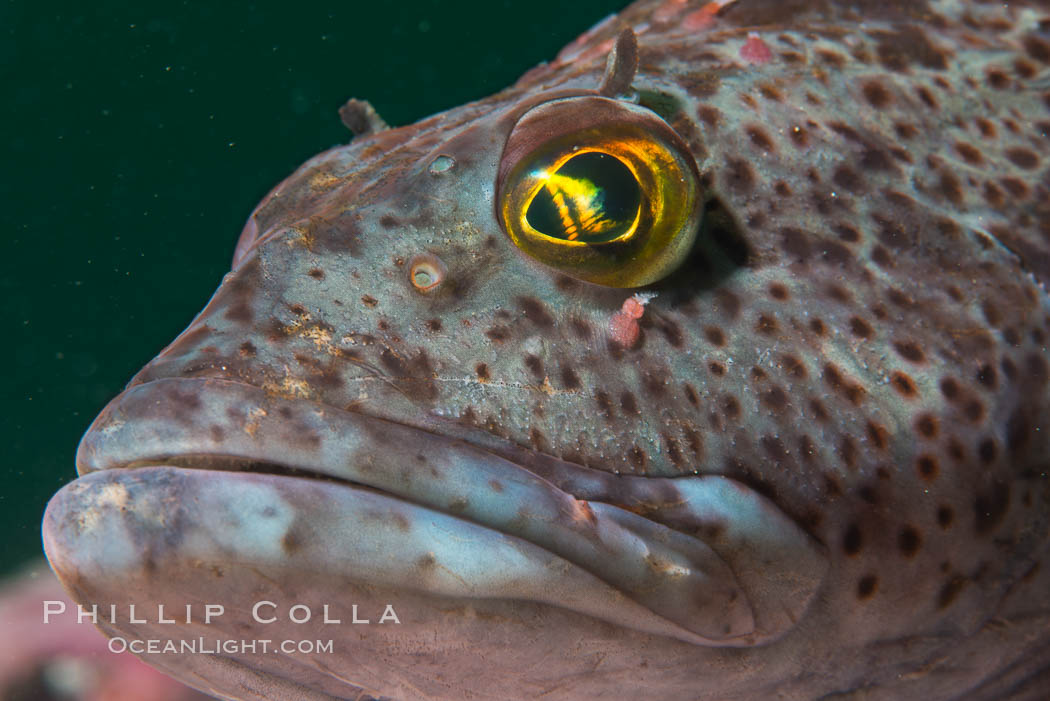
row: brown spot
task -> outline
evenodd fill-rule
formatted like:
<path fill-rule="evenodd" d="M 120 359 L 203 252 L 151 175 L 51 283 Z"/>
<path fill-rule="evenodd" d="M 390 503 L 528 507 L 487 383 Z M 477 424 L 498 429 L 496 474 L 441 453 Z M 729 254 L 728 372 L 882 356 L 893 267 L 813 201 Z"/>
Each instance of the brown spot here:
<path fill-rule="evenodd" d="M 361 301 L 365 306 L 370 307 L 375 307 L 378 303 L 377 299 L 367 294 L 361 297 Z"/>
<path fill-rule="evenodd" d="M 834 184 L 841 188 L 853 193 L 859 193 L 866 190 L 865 181 L 857 172 L 847 165 L 839 165 L 832 174 L 832 180 Z"/>
<path fill-rule="evenodd" d="M 486 330 L 485 335 L 492 340 L 498 342 L 502 342 L 506 340 L 510 337 L 510 330 L 505 326 L 498 325 Z"/>
<path fill-rule="evenodd" d="M 869 339 L 874 335 L 874 330 L 868 322 L 857 316 L 853 316 L 850 320 L 850 330 L 853 335 L 860 338 Z"/>
<path fill-rule="evenodd" d="M 781 356 L 781 366 L 787 375 L 800 379 L 805 379 L 807 375 L 806 369 L 802 362 L 796 357 L 792 355 L 786 354 Z"/>
<path fill-rule="evenodd" d="M 239 347 L 239 352 L 242 357 L 250 358 L 255 356 L 257 351 L 254 345 L 249 341 L 244 341 Z"/>
<path fill-rule="evenodd" d="M 1039 158 L 1035 153 L 1028 149 L 1020 147 L 1016 147 L 1007 150 L 1005 153 L 1008 159 L 1017 166 L 1021 168 L 1030 170 L 1036 168 L 1039 164 Z"/>
<path fill-rule="evenodd" d="M 613 408 L 611 400 L 607 393 L 602 390 L 597 390 L 595 393 L 595 399 L 604 418 L 611 420 L 614 416 Z"/>
<path fill-rule="evenodd" d="M 490 381 L 490 372 L 488 366 L 484 363 L 478 363 L 475 368 L 476 375 L 480 381 L 485 382 Z"/>
<path fill-rule="evenodd" d="M 991 438 L 983 439 L 978 446 L 978 455 L 981 461 L 985 464 L 990 464 L 994 462 L 997 456 L 997 446 L 995 440 Z"/>
<path fill-rule="evenodd" d="M 1042 63 L 1050 63 L 1050 43 L 1034 35 L 1029 34 L 1023 41 L 1023 45 L 1028 56 Z"/>
<path fill-rule="evenodd" d="M 725 365 L 719 362 L 715 361 L 711 361 L 708 365 L 709 371 L 714 375 L 720 377 L 725 375 L 727 370 Z"/>
<path fill-rule="evenodd" d="M 546 451 L 548 446 L 544 435 L 538 428 L 532 427 L 529 433 L 530 443 L 537 449 L 541 451 Z"/>
<path fill-rule="evenodd" d="M 918 134 L 918 130 L 916 126 L 912 124 L 903 122 L 897 122 L 894 126 L 895 132 L 900 139 L 905 140 L 909 140 L 913 138 Z"/>
<path fill-rule="evenodd" d="M 809 328 L 815 335 L 820 336 L 824 336 L 827 331 L 826 326 L 822 320 L 818 318 L 815 318 L 810 321 Z"/>
<path fill-rule="evenodd" d="M 785 391 L 778 386 L 774 386 L 762 394 L 760 400 L 763 405 L 773 410 L 778 411 L 783 410 L 788 402 L 788 397 Z"/>
<path fill-rule="evenodd" d="M 740 298 L 735 294 L 728 290 L 723 289 L 717 292 L 715 298 L 715 308 L 726 318 L 732 320 L 738 316 L 742 305 Z"/>
<path fill-rule="evenodd" d="M 982 117 L 975 118 L 975 122 L 983 138 L 990 139 L 995 138 L 997 134 L 997 130 L 994 124 L 989 120 Z"/>
<path fill-rule="evenodd" d="M 293 531 L 289 530 L 283 535 L 281 542 L 282 549 L 287 555 L 291 555 L 301 548 L 302 544 L 300 537 Z"/>
<path fill-rule="evenodd" d="M 778 89 L 774 85 L 768 84 L 763 84 L 759 86 L 759 93 L 766 99 L 778 102 L 782 100 L 782 96 Z"/>
<path fill-rule="evenodd" d="M 707 326 L 704 330 L 705 337 L 709 343 L 715 346 L 720 347 L 724 346 L 726 342 L 726 338 L 724 332 L 719 327 L 711 326 Z"/>
<path fill-rule="evenodd" d="M 317 280 L 322 280 L 325 278 L 325 274 L 323 270 L 319 268 L 313 268 L 308 271 L 308 275 L 313 278 Z"/>
<path fill-rule="evenodd" d="M 778 325 L 776 319 L 765 314 L 761 314 L 756 322 L 755 331 L 758 333 L 765 335 L 774 335 L 778 329 Z"/>
<path fill-rule="evenodd" d="M 827 421 L 830 417 L 830 415 L 820 400 L 816 398 L 812 398 L 809 403 L 810 408 L 813 413 L 815 418 L 822 423 Z"/>
<path fill-rule="evenodd" d="M 979 399 L 972 399 L 967 401 L 963 408 L 963 413 L 971 423 L 980 423 L 984 417 L 985 411 L 983 404 Z"/>
<path fill-rule="evenodd" d="M 677 467 L 681 467 L 683 463 L 681 452 L 676 441 L 668 434 L 665 432 L 661 434 L 662 440 L 668 456 L 673 465 Z"/>
<path fill-rule="evenodd" d="M 910 558 L 916 555 L 921 546 L 921 537 L 919 532 L 913 526 L 905 526 L 898 532 L 898 548 L 904 556 Z"/>
<path fill-rule="evenodd" d="M 778 196 L 784 198 L 788 198 L 792 195 L 792 191 L 789 185 L 785 182 L 779 179 L 774 185 L 774 190 Z"/>
<path fill-rule="evenodd" d="M 438 332 L 442 330 L 442 320 L 434 318 L 427 321 L 426 323 L 426 327 L 429 331 L 434 332 Z"/>
<path fill-rule="evenodd" d="M 933 481 L 937 476 L 939 470 L 936 458 L 927 454 L 922 454 L 917 460 L 916 467 L 919 474 L 925 481 Z"/>
<path fill-rule="evenodd" d="M 763 128 L 756 125 L 751 125 L 745 128 L 745 132 L 754 146 L 764 151 L 774 151 L 775 147 L 774 143 L 767 133 Z"/>
<path fill-rule="evenodd" d="M 942 395 L 950 401 L 953 401 L 959 397 L 961 391 L 958 383 L 953 377 L 944 377 L 939 384 Z"/>
<path fill-rule="evenodd" d="M 933 415 L 929 413 L 924 413 L 919 415 L 915 422 L 915 427 L 917 432 L 924 437 L 928 439 L 933 439 L 938 435 L 939 429 L 939 424 L 937 418 Z"/>
<path fill-rule="evenodd" d="M 946 582 L 942 587 L 938 595 L 938 609 L 942 610 L 950 606 L 956 599 L 967 583 L 967 579 L 959 575 L 955 575 Z"/>
<path fill-rule="evenodd" d="M 1014 177 L 1005 177 L 1000 179 L 1000 182 L 1007 191 L 1016 199 L 1022 199 L 1028 196 L 1028 185 L 1023 181 Z"/>
<path fill-rule="evenodd" d="M 569 366 L 564 366 L 561 371 L 561 378 L 563 386 L 568 390 L 578 390 L 582 385 L 579 377 L 573 368 Z"/>
<path fill-rule="evenodd" d="M 815 53 L 817 57 L 820 61 L 829 65 L 836 69 L 840 69 L 845 65 L 846 59 L 844 55 L 837 52 L 826 49 L 817 49 Z"/>
<path fill-rule="evenodd" d="M 659 325 L 660 330 L 667 342 L 674 348 L 680 348 L 684 347 L 685 339 L 681 329 L 675 322 L 668 320 L 663 320 Z"/>
<path fill-rule="evenodd" d="M 741 407 L 739 402 L 735 396 L 727 394 L 725 394 L 722 401 L 724 411 L 727 417 L 730 421 L 734 421 L 738 420 L 741 414 Z"/>
<path fill-rule="evenodd" d="M 838 223 L 832 226 L 832 230 L 839 236 L 840 240 L 849 243 L 857 243 L 860 239 L 860 233 L 856 228 L 851 225 L 844 223 Z"/>
<path fill-rule="evenodd" d="M 838 391 L 848 398 L 853 404 L 859 404 L 863 398 L 865 391 L 862 386 L 843 375 L 839 368 L 833 364 L 829 363 L 824 366 L 823 373 L 823 377 L 825 381 L 829 386 Z"/>
<path fill-rule="evenodd" d="M 983 194 L 986 201 L 991 207 L 998 209 L 1002 208 L 1005 203 L 1005 197 L 1003 191 L 992 181 L 987 181 L 984 186 L 983 190 Z"/>
<path fill-rule="evenodd" d="M 538 382 L 542 382 L 545 376 L 545 372 L 543 364 L 540 358 L 531 354 L 527 354 L 524 358 L 524 363 Z"/>
<path fill-rule="evenodd" d="M 889 433 L 886 428 L 869 420 L 866 426 L 868 437 L 872 444 L 879 450 L 884 450 L 887 446 Z"/>
<path fill-rule="evenodd" d="M 964 196 L 960 181 L 952 172 L 942 172 L 937 190 L 950 202 L 957 205 L 963 202 Z"/>
<path fill-rule="evenodd" d="M 716 108 L 708 105 L 701 105 L 697 111 L 699 118 L 707 125 L 713 129 L 717 129 L 722 120 L 720 111 Z"/>
<path fill-rule="evenodd" d="M 1016 74 L 1023 79 L 1031 79 L 1036 75 L 1037 69 L 1035 65 L 1023 58 L 1019 58 L 1014 63 L 1014 69 Z"/>
<path fill-rule="evenodd" d="M 951 506 L 945 505 L 941 505 L 937 511 L 937 520 L 940 527 L 946 530 L 951 526 L 954 518 L 954 511 Z"/>
<path fill-rule="evenodd" d="M 866 100 L 874 107 L 880 109 L 885 107 L 893 101 L 893 96 L 881 81 L 872 80 L 863 84 L 862 88 L 862 92 Z"/>
<path fill-rule="evenodd" d="M 745 194 L 751 191 L 754 187 L 756 183 L 756 177 L 750 165 L 745 160 L 729 158 L 727 161 L 727 168 L 724 177 L 726 183 L 729 188 L 741 194 Z"/>
<path fill-rule="evenodd" d="M 919 345 L 912 341 L 894 341 L 893 346 L 897 353 L 904 359 L 917 364 L 925 361 L 925 356 Z"/>
<path fill-rule="evenodd" d="M 994 89 L 1003 90 L 1009 87 L 1011 83 L 1010 77 L 1001 68 L 991 68 L 986 73 L 987 83 Z"/>
<path fill-rule="evenodd" d="M 839 447 L 838 452 L 847 468 L 854 469 L 856 465 L 857 457 L 857 449 L 855 441 L 848 435 L 842 437 Z"/>
<path fill-rule="evenodd" d="M 877 576 L 869 574 L 863 577 L 858 581 L 857 590 L 857 599 L 864 600 L 871 598 L 876 592 L 878 581 Z"/>
<path fill-rule="evenodd" d="M 876 245 L 871 252 L 871 258 L 879 267 L 886 269 L 894 267 L 894 262 L 887 249 L 880 245 Z"/>
<path fill-rule="evenodd" d="M 959 141 L 955 143 L 955 149 L 964 160 L 971 165 L 978 166 L 983 164 L 984 160 L 980 150 L 968 143 Z"/>
<path fill-rule="evenodd" d="M 928 107 L 933 110 L 939 109 L 939 103 L 930 89 L 921 85 L 916 88 L 916 92 L 923 103 Z"/>
<path fill-rule="evenodd" d="M 518 303 L 527 318 L 538 326 L 546 328 L 554 325 L 554 320 L 542 302 L 534 298 L 528 297 L 519 297 Z"/>
<path fill-rule="evenodd" d="M 786 227 L 780 230 L 782 244 L 781 247 L 786 254 L 800 262 L 805 262 L 809 257 L 811 253 L 811 247 L 807 235 L 802 231 L 798 229 L 790 227 Z"/>
<path fill-rule="evenodd" d="M 636 400 L 633 394 L 628 391 L 624 391 L 620 396 L 620 405 L 625 414 L 639 415 L 639 412 Z"/>
<path fill-rule="evenodd" d="M 647 456 L 644 450 L 637 445 L 633 445 L 628 451 L 627 455 L 630 462 L 635 469 L 639 471 L 644 471 L 647 463 Z"/>

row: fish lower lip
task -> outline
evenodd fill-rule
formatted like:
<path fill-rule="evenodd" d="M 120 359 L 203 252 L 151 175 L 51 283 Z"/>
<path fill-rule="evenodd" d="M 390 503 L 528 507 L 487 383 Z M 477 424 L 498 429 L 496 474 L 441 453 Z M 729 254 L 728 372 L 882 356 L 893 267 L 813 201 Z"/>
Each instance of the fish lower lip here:
<path fill-rule="evenodd" d="M 474 534 L 487 533 L 475 554 L 499 551 L 509 539 L 552 556 L 616 592 L 617 605 L 610 605 L 608 594 L 590 600 L 602 602 L 592 607 L 563 602 L 568 607 L 627 626 L 699 644 L 752 645 L 777 636 L 801 611 L 786 611 L 780 594 L 768 592 L 760 571 L 747 572 L 747 563 L 727 561 L 702 540 L 613 505 L 580 499 L 518 464 L 462 441 L 417 428 L 302 399 L 281 397 L 244 383 L 202 378 L 170 378 L 134 386 L 112 401 L 94 422 L 78 448 L 77 465 L 82 477 L 54 497 L 44 528 L 58 534 L 79 512 L 113 512 L 113 493 L 141 494 L 143 477 L 169 487 L 155 475 L 177 475 L 197 490 L 203 474 L 218 485 L 259 484 L 298 494 L 309 484 L 342 498 L 341 507 L 352 511 L 357 503 L 412 512 L 411 523 L 426 522 L 426 513 L 448 519 Z M 688 509 L 705 510 L 723 503 L 736 512 L 754 509 L 762 518 L 736 517 L 743 524 L 762 521 L 775 509 L 728 480 L 709 477 L 675 481 L 678 489 L 696 487 L 674 495 Z M 784 543 L 757 543 L 754 533 L 742 535 L 723 552 L 762 552 L 762 559 L 782 553 L 796 561 L 808 584 L 798 606 L 804 607 L 824 574 L 823 555 L 798 539 L 807 539 L 788 521 Z M 754 607 L 757 591 L 772 604 Z M 58 535 L 51 536 L 52 547 L 63 549 Z M 146 497 L 148 514 L 160 507 Z M 165 508 L 181 508 L 171 496 Z M 231 487 L 231 501 L 240 498 Z"/>

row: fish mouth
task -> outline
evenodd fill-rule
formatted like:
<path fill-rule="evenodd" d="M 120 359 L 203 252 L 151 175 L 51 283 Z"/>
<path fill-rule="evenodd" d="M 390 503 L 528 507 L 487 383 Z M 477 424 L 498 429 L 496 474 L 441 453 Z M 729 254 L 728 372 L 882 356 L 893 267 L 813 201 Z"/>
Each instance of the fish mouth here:
<path fill-rule="evenodd" d="M 533 586 L 508 586 L 505 578 L 464 574 L 467 588 L 439 593 L 455 597 L 528 599 L 565 608 L 626 627 L 699 645 L 749 646 L 773 640 L 793 624 L 814 593 L 827 565 L 822 554 L 799 528 L 762 497 L 731 480 L 715 476 L 680 479 L 620 478 L 555 460 L 544 471 L 504 457 L 457 438 L 299 398 L 279 396 L 253 385 L 213 378 L 165 378 L 130 387 L 105 408 L 82 439 L 76 458 L 80 478 L 59 492 L 49 505 L 44 525 L 45 547 L 61 579 L 75 576 L 74 553 L 84 549 L 84 524 L 98 522 L 100 512 L 117 519 L 130 517 L 128 495 L 175 479 L 212 480 L 238 499 L 236 485 L 264 482 L 286 491 L 337 494 L 339 511 L 349 524 L 362 510 L 396 512 L 415 530 L 427 532 L 431 546 L 422 559 L 455 559 L 467 539 L 475 563 L 503 562 L 508 548 L 532 563 Z M 789 584 L 770 585 L 759 570 L 773 559 L 788 557 L 800 574 Z M 373 576 L 409 588 L 433 589 L 432 581 L 395 566 Z M 169 500 L 148 499 L 147 511 L 181 508 Z M 771 537 L 763 522 L 781 517 L 781 534 Z M 298 521 L 311 519 L 309 499 L 299 507 Z M 555 570 L 575 584 L 548 581 Z M 271 539 L 286 541 L 289 532 L 272 531 Z M 395 525 L 389 525 L 384 536 L 396 540 Z M 646 516 L 659 513 L 662 523 Z"/>

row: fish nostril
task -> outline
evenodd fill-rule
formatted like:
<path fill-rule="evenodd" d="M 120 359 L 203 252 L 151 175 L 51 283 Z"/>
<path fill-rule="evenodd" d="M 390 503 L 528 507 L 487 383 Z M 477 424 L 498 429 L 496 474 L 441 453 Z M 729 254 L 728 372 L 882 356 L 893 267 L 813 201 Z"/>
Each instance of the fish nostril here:
<path fill-rule="evenodd" d="M 409 262 L 409 278 L 414 288 L 420 292 L 427 293 L 434 291 L 447 278 L 447 268 L 437 256 L 428 253 L 414 256 Z"/>

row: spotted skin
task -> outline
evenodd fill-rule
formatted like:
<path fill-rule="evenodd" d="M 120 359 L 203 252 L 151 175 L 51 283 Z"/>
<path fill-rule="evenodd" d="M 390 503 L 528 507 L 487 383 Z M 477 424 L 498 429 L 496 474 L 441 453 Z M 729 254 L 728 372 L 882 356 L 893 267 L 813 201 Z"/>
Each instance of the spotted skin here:
<path fill-rule="evenodd" d="M 370 133 L 309 160 L 259 205 L 245 230 L 234 269 L 193 325 L 131 382 L 134 388 L 174 377 L 244 382 L 282 400 L 317 403 L 453 437 L 513 461 L 579 497 L 670 522 L 668 501 L 640 496 L 630 480 L 724 475 L 765 497 L 812 539 L 829 565 L 814 603 L 784 637 L 766 646 L 737 650 L 666 641 L 611 664 L 658 698 L 1039 698 L 1050 671 L 1050 482 L 1050 369 L 1046 345 L 1050 325 L 1050 15 L 1040 3 L 736 1 L 699 32 L 681 21 L 702 4 L 641 1 L 596 28 L 503 93 L 403 128 Z M 629 344 L 609 327 L 633 291 L 590 286 L 521 255 L 499 228 L 493 200 L 502 145 L 521 112 L 552 94 L 597 90 L 611 43 L 625 26 L 638 34 L 638 100 L 664 117 L 689 146 L 698 164 L 706 199 L 699 241 L 682 269 L 656 284 Z M 411 273 L 421 255 L 442 266 L 441 283 L 422 290 Z M 201 400 L 168 396 L 173 421 L 195 422 Z M 208 428 L 217 447 L 251 420 L 233 414 Z M 609 688 L 579 681 L 559 698 L 597 698 Z M 112 466 L 101 448 L 82 454 L 82 472 Z M 465 681 L 418 697 L 459 698 L 472 687 Z M 479 699 L 499 693 L 479 682 Z M 538 691 L 521 680 L 521 699 Z M 757 41 L 770 53 L 751 60 Z"/>

